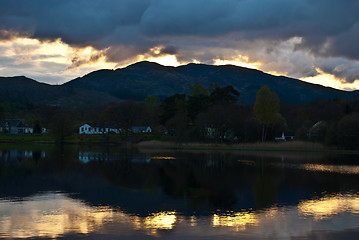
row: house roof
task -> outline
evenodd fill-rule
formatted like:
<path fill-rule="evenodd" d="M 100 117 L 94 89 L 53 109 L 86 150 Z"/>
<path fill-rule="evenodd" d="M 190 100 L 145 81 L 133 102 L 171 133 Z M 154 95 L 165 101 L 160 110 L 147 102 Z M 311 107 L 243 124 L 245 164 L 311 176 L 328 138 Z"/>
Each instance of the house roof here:
<path fill-rule="evenodd" d="M 1 126 L 6 127 L 27 127 L 27 123 L 26 125 L 21 119 L 2 119 L 1 124 Z"/>

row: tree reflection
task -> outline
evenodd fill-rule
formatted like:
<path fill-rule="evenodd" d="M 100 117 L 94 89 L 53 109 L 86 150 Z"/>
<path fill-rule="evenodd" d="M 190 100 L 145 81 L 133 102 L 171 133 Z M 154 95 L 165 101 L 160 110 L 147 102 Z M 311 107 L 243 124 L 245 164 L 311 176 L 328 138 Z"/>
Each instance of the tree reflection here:
<path fill-rule="evenodd" d="M 323 192 L 336 193 L 346 190 L 355 191 L 359 190 L 358 175 L 351 163 L 340 158 L 342 165 L 332 163 L 328 165 L 329 161 L 325 158 L 325 164 L 318 160 L 310 164 L 306 161 L 292 160 L 278 156 L 248 155 L 216 152 L 208 153 L 187 153 L 183 152 L 161 153 L 141 153 L 134 150 L 118 150 L 109 148 L 90 151 L 86 149 L 79 150 L 72 147 L 61 146 L 49 149 L 33 151 L 32 156 L 19 160 L 1 161 L 0 176 L 0 189 L 3 196 L 25 197 L 41 191 L 61 191 L 70 193 L 77 198 L 94 205 L 100 205 L 121 206 L 124 210 L 134 214 L 145 214 L 148 209 L 154 212 L 178 210 L 190 215 L 194 212 L 201 214 L 207 214 L 213 211 L 221 211 L 249 209 L 267 209 L 280 204 L 296 204 L 304 199 L 310 199 Z M 81 160 L 83 153 L 94 153 L 94 157 L 86 161 Z M 9 149 L 1 152 L 2 159 L 8 155 Z M 20 155 L 25 154 L 26 150 L 21 150 Z M 349 170 L 350 176 L 346 174 Z"/>

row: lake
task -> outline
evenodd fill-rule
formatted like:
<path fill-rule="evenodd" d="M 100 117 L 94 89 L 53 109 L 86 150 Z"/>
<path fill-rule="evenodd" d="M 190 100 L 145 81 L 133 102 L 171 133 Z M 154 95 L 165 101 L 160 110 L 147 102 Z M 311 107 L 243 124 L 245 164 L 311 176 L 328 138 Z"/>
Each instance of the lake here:
<path fill-rule="evenodd" d="M 197 152 L 124 149 L 111 147 L 49 146 L 0 145 L 0 239 L 359 239 L 359 156 L 311 153 L 279 152 L 243 152 L 239 151 L 225 152 L 217 151 Z"/>

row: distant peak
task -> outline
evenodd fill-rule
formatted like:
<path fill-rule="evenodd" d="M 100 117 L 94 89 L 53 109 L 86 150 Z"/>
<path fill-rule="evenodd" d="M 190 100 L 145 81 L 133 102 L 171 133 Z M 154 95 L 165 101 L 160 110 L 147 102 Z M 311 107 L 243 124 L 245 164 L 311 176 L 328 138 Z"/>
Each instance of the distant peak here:
<path fill-rule="evenodd" d="M 16 80 L 25 80 L 30 81 L 34 81 L 38 82 L 36 80 L 29 78 L 25 76 L 14 76 L 10 77 L 1 77 L 2 79 L 6 79 L 11 80 L 9 79 Z"/>
<path fill-rule="evenodd" d="M 129 67 L 136 67 L 141 66 L 139 67 L 146 66 L 159 66 L 164 67 L 164 66 L 160 64 L 155 62 L 145 61 L 139 61 L 141 62 L 137 62 L 128 66 Z"/>

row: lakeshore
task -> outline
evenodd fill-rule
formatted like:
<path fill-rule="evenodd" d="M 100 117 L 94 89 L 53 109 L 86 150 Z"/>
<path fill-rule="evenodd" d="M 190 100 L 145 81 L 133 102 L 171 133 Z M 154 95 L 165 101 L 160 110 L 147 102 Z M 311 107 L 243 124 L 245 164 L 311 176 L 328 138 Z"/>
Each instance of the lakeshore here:
<path fill-rule="evenodd" d="M 0 144 L 8 144 L 33 145 L 40 144 L 57 145 L 61 144 L 68 145 L 108 146 L 115 147 L 137 148 L 143 150 L 170 150 L 203 151 L 243 151 L 274 152 L 313 152 L 324 153 L 322 152 L 335 153 L 359 154 L 359 150 L 352 150 L 342 149 L 335 147 L 326 146 L 321 143 L 304 141 L 276 142 L 235 143 L 212 143 L 190 142 L 177 142 L 170 139 L 171 138 L 155 135 L 145 135 L 127 136 L 127 137 L 116 135 L 93 135 L 89 136 L 79 135 L 74 135 L 67 137 L 61 142 L 51 135 L 0 135 Z"/>

